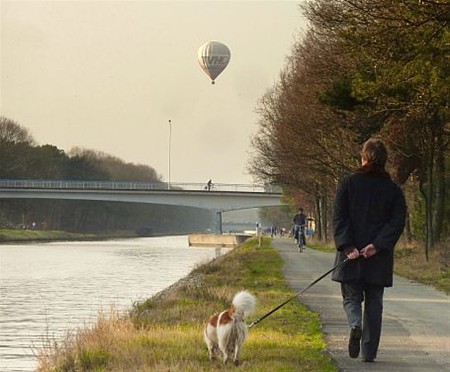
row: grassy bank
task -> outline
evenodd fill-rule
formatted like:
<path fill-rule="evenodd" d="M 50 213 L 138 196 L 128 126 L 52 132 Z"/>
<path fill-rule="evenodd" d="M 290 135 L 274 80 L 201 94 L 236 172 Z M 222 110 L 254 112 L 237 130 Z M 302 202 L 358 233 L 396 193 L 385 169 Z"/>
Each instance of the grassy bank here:
<path fill-rule="evenodd" d="M 395 273 L 406 278 L 425 284 L 430 285 L 443 292 L 450 293 L 450 254 L 449 243 L 443 243 L 436 245 L 430 253 L 427 262 L 423 245 L 418 243 L 412 243 L 400 242 L 395 250 L 395 254 L 394 269 Z M 334 252 L 334 248 L 331 244 L 327 245 L 318 243 L 312 243 L 311 246 L 316 249 L 329 252 Z"/>
<path fill-rule="evenodd" d="M 85 240 L 89 240 L 113 238 L 119 238 L 134 237 L 138 236 L 134 232 L 128 231 L 118 231 L 100 234 L 84 234 L 55 230 L 35 230 L 13 229 L 0 229 L 0 242 L 11 242 L 46 241 L 76 240 L 80 241 Z"/>
<path fill-rule="evenodd" d="M 425 284 L 430 285 L 448 294 L 450 293 L 450 253 L 449 242 L 436 245 L 429 254 L 428 261 L 426 259 L 425 253 L 423 245 L 415 244 L 403 244 L 396 249 L 395 254 L 395 264 L 394 269 L 397 274 L 409 279 Z"/>
<path fill-rule="evenodd" d="M 202 334 L 205 323 L 212 314 L 228 307 L 231 299 L 238 290 L 246 289 L 255 294 L 258 300 L 257 311 L 247 320 L 250 322 L 259 318 L 291 296 L 293 292 L 288 288 L 281 271 L 283 263 L 277 252 L 270 245 L 270 239 L 264 239 L 261 249 L 257 247 L 257 241 L 253 239 L 228 254 L 195 269 L 187 278 L 151 299 L 135 305 L 129 314 L 121 315 L 113 311 L 109 314 L 100 314 L 97 324 L 91 328 L 79 329 L 60 342 L 49 341 L 39 352 L 39 371 L 214 371 L 237 370 L 231 363 L 226 366 L 219 360 L 209 361 Z M 318 315 L 310 312 L 296 301 L 292 301 L 250 330 L 249 336 L 242 349 L 240 371 L 336 371 L 337 369 L 326 352 Z"/>

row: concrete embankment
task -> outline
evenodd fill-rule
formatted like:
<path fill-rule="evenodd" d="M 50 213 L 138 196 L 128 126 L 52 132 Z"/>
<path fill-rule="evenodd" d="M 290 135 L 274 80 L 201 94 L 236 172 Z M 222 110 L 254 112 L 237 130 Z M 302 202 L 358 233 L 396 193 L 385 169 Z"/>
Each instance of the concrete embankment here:
<path fill-rule="evenodd" d="M 229 247 L 233 248 L 241 244 L 254 235 L 248 234 L 190 234 L 188 240 L 189 246 L 204 247 Z"/>

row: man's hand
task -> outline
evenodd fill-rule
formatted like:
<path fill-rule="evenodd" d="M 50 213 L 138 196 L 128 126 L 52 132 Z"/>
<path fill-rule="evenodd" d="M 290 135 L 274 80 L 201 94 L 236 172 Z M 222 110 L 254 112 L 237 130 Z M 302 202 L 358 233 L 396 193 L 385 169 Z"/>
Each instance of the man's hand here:
<path fill-rule="evenodd" d="M 369 258 L 376 254 L 377 252 L 375 247 L 373 244 L 369 244 L 360 251 L 360 254 L 365 258 Z"/>
<path fill-rule="evenodd" d="M 357 248 L 353 247 L 351 248 L 349 248 L 345 249 L 345 253 L 348 258 L 349 259 L 351 260 L 359 258 L 360 254 L 360 253 Z"/>

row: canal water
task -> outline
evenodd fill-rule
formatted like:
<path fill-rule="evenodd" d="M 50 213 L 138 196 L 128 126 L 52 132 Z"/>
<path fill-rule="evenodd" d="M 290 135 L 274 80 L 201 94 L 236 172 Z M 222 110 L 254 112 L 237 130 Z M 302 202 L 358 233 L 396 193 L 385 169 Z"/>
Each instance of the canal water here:
<path fill-rule="evenodd" d="M 99 311 L 109 312 L 112 306 L 118 311 L 129 309 L 134 302 L 147 299 L 185 276 L 197 265 L 208 262 L 219 253 L 215 248 L 200 248 L 188 247 L 188 236 L 170 236 L 164 237 L 88 242 L 60 242 L 33 244 L 10 244 L 0 245 L 0 371 L 34 371 L 37 366 L 35 354 L 47 341 L 60 338 L 69 331 L 95 322 Z M 228 251 L 222 248 L 221 253 Z"/>

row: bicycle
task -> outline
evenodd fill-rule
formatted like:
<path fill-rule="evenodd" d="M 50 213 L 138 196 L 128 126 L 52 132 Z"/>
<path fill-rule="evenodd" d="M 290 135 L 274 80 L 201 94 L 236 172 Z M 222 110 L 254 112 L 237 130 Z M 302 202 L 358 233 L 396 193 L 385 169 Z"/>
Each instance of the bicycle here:
<path fill-rule="evenodd" d="M 208 182 L 204 188 L 204 190 L 209 191 L 214 190 L 216 188 L 215 184 L 213 184 L 211 180 L 209 181 Z"/>
<path fill-rule="evenodd" d="M 298 236 L 297 240 L 298 252 L 301 253 L 304 251 L 306 243 L 305 234 L 305 226 L 303 225 L 299 225 L 298 228 Z"/>

